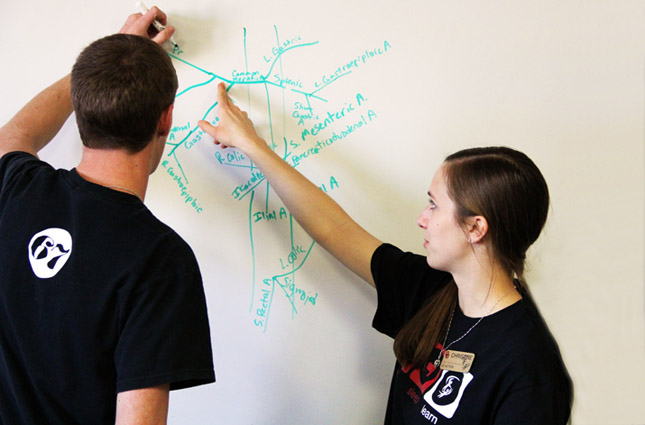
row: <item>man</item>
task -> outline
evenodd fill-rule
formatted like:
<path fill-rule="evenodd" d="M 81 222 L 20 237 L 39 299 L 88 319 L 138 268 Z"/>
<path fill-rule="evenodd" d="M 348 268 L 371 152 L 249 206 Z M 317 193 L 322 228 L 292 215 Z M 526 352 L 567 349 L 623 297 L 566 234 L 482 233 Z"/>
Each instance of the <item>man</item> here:
<path fill-rule="evenodd" d="M 156 219 L 143 204 L 148 179 L 159 163 L 171 125 L 177 78 L 168 55 L 160 47 L 175 31 L 170 26 L 150 39 L 148 33 L 155 18 L 165 25 L 166 15 L 154 6 L 148 13 L 130 16 L 119 33 L 94 42 L 81 53 L 71 73 L 39 94 L 0 130 L 0 424 L 29 423 L 91 424 L 96 423 L 139 424 L 166 423 L 169 391 L 214 381 L 208 319 L 202 281 L 194 254 L 176 233 Z M 74 171 L 56 170 L 35 156 L 52 139 L 74 109 L 83 145 L 82 161 Z"/>

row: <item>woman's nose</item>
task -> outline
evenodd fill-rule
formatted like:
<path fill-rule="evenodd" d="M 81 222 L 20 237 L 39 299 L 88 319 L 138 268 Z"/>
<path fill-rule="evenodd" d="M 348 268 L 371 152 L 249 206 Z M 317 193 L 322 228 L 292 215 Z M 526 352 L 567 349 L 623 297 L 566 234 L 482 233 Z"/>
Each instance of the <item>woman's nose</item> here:
<path fill-rule="evenodd" d="M 421 212 L 417 220 L 417 222 L 418 226 L 424 229 L 427 227 L 427 218 L 429 207 L 425 207 Z"/>

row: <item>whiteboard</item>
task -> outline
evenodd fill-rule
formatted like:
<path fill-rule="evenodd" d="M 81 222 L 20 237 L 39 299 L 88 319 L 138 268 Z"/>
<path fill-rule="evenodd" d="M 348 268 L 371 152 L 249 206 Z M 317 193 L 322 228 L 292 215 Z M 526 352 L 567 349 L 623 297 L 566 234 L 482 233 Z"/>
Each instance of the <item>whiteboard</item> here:
<path fill-rule="evenodd" d="M 529 283 L 542 312 L 558 341 L 575 384 L 574 424 L 645 424 L 645 387 L 645 227 L 645 129 L 644 9 L 642 1 L 467 1 L 445 2 L 413 1 L 219 1 L 191 0 L 159 3 L 175 27 L 180 50 L 170 50 L 181 82 L 164 162 L 151 179 L 145 204 L 192 245 L 202 270 L 209 311 L 217 383 L 172 393 L 169 417 L 171 424 L 381 424 L 394 363 L 390 340 L 370 328 L 377 301 L 374 292 L 322 250 L 295 223 L 261 175 L 238 151 L 218 149 L 196 129 L 197 119 L 213 119 L 217 81 L 226 81 L 236 102 L 249 112 L 262 136 L 305 175 L 336 200 L 374 236 L 411 251 L 422 252 L 422 232 L 415 226 L 432 174 L 446 155 L 462 148 L 479 145 L 506 145 L 525 151 L 541 168 L 551 188 L 552 206 L 545 232 L 529 253 Z M 5 0 L 0 6 L 0 48 L 3 53 L 0 117 L 2 124 L 40 90 L 69 71 L 80 50 L 96 38 L 118 31 L 128 13 L 135 12 L 134 1 L 117 0 L 105 4 L 71 0 L 57 2 Z M 60 168 L 73 168 L 80 160 L 80 141 L 72 118 L 40 156 Z"/>

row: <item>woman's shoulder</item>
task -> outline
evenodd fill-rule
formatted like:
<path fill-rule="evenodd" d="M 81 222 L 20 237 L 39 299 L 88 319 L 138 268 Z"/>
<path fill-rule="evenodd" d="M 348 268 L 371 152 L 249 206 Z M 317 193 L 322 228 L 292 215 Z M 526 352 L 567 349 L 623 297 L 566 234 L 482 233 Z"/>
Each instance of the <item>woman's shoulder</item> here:
<path fill-rule="evenodd" d="M 559 381 L 566 386 L 570 386 L 570 379 L 557 342 L 531 296 L 525 293 L 522 299 L 510 307 L 505 321 L 507 325 L 504 335 L 503 342 L 500 346 L 500 354 L 508 359 L 507 364 L 510 372 L 515 371 L 518 379 L 530 381 L 535 384 L 554 381 Z"/>
<path fill-rule="evenodd" d="M 557 343 L 543 317 L 533 299 L 529 294 L 523 294 L 522 298 L 514 304 L 497 313 L 491 317 L 492 324 L 503 336 L 503 345 L 517 352 L 523 352 L 531 357 L 542 355 L 546 351 L 557 349 Z"/>

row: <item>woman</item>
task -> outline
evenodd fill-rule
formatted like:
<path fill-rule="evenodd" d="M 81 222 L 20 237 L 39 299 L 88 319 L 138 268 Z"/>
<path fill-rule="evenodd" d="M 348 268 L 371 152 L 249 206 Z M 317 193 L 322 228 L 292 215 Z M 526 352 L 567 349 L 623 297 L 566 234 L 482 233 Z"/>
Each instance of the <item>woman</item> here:
<path fill-rule="evenodd" d="M 198 124 L 216 143 L 241 149 L 260 169 L 297 220 L 314 239 L 349 268 L 377 289 L 378 306 L 373 324 L 376 329 L 394 338 L 394 350 L 397 358 L 385 420 L 385 424 L 566 424 L 569 418 L 572 398 L 572 385 L 557 346 L 526 288 L 523 276 L 525 252 L 539 235 L 546 220 L 549 202 L 547 185 L 534 163 L 523 154 L 508 148 L 479 148 L 462 151 L 449 156 L 434 176 L 428 191 L 429 203 L 419 217 L 418 224 L 424 231 L 425 258 L 383 243 L 361 228 L 330 198 L 275 154 L 257 134 L 247 115 L 231 102 L 221 83 L 218 89 L 219 126 L 215 127 L 203 121 Z"/>

